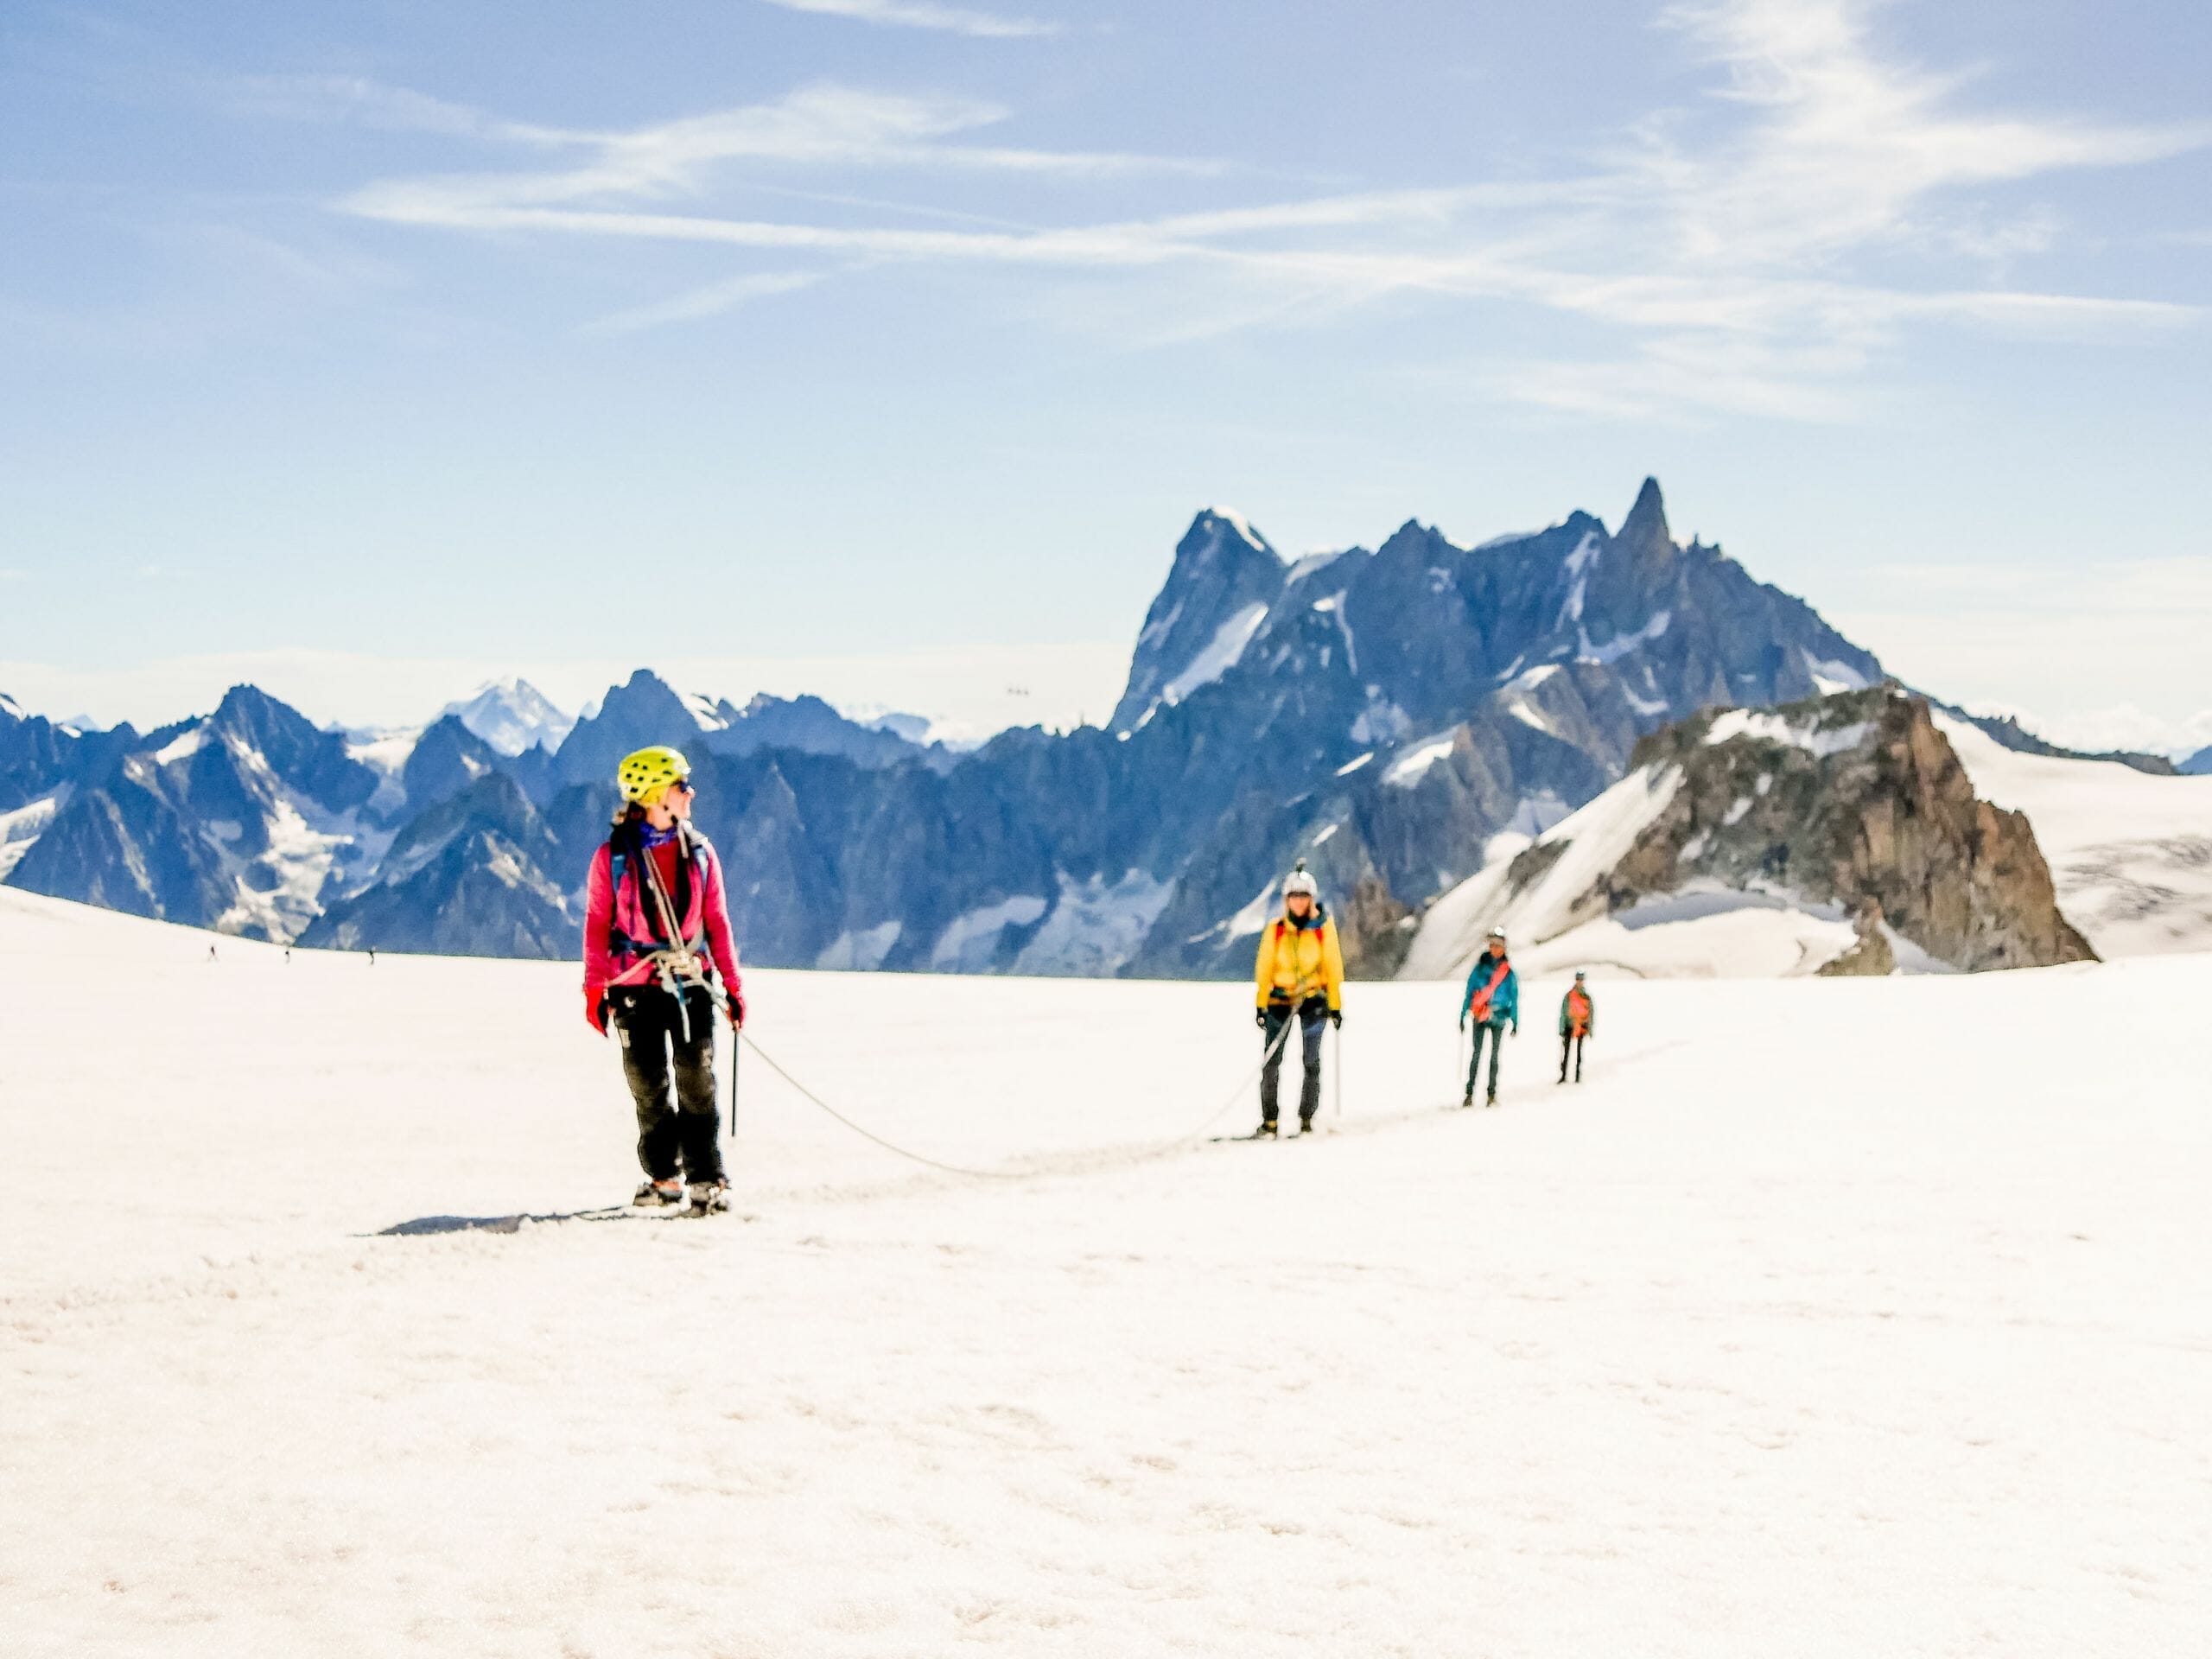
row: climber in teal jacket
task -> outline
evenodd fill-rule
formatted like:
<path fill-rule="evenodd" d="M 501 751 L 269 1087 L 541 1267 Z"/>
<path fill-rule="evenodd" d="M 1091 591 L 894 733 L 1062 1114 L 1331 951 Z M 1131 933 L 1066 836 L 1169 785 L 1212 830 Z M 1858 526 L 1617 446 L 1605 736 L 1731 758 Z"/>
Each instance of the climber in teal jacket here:
<path fill-rule="evenodd" d="M 1471 1105 L 1486 1031 L 1491 1040 L 1491 1059 L 1485 1105 L 1497 1104 L 1499 1065 L 1505 1027 L 1510 1024 L 1516 1037 L 1518 1031 L 1517 977 L 1509 960 L 1505 937 L 1501 928 L 1491 931 L 1484 952 L 1476 959 L 1467 981 L 1460 1016 L 1462 1027 L 1472 1026 L 1473 1048 L 1462 1107 Z"/>

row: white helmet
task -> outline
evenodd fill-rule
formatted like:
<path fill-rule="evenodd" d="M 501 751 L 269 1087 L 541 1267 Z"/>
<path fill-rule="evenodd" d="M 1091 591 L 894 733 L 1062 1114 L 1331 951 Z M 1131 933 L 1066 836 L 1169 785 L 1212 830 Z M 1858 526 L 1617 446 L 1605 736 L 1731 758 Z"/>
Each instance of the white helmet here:
<path fill-rule="evenodd" d="M 1506 943 L 1507 936 L 1502 926 L 1493 926 L 1486 934 L 1486 940 L 1502 944 Z"/>
<path fill-rule="evenodd" d="M 1292 895 L 1301 893 L 1318 899 L 1319 888 L 1315 880 L 1301 865 L 1286 879 L 1283 889 L 1283 896 L 1286 899 Z"/>

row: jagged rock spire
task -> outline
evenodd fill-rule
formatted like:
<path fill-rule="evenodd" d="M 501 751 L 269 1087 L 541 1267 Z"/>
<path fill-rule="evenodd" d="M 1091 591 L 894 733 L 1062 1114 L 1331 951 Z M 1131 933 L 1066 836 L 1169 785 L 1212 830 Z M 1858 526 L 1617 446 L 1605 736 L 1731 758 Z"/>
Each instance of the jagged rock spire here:
<path fill-rule="evenodd" d="M 1661 489 L 1656 477 L 1646 477 L 1632 507 L 1616 539 L 1624 543 L 1638 546 L 1654 543 L 1665 543 L 1672 542 Z"/>

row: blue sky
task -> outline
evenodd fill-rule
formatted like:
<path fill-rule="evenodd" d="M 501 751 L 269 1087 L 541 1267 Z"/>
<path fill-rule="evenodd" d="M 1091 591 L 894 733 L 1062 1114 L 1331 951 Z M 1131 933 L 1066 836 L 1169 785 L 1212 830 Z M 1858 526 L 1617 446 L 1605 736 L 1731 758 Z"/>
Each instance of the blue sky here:
<path fill-rule="evenodd" d="M 574 703 L 626 664 L 655 661 L 715 694 L 811 689 L 977 721 L 1101 715 L 1177 536 L 1201 504 L 1234 505 L 1288 552 L 1376 542 L 1410 516 L 1469 542 L 1590 509 L 1617 523 L 1646 472 L 1662 479 L 1677 531 L 1716 539 L 1931 690 L 2028 715 L 2075 741 L 2212 741 L 2202 639 L 2212 599 L 2202 461 L 2211 446 L 2212 14 L 2197 3 L 1953 5 L 1805 0 L 1553 4 L 935 4 L 933 0 L 747 0 L 484 9 L 392 3 L 15 4 L 0 31 L 0 688 L 54 711 L 149 720 L 184 712 L 247 673 L 323 718 L 398 722 L 511 669 Z"/>

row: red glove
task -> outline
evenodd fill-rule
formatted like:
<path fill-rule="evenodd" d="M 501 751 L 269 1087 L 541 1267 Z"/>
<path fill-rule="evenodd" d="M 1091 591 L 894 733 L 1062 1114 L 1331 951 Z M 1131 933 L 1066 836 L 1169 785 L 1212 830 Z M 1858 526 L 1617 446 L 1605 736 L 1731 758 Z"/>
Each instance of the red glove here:
<path fill-rule="evenodd" d="M 584 991 L 587 1020 L 593 1029 L 603 1036 L 606 1033 L 606 1000 L 604 992 L 597 988 L 587 987 Z"/>
<path fill-rule="evenodd" d="M 726 1013 L 734 1028 L 742 1029 L 746 1013 L 746 1003 L 741 988 L 732 985 L 727 989 Z"/>

